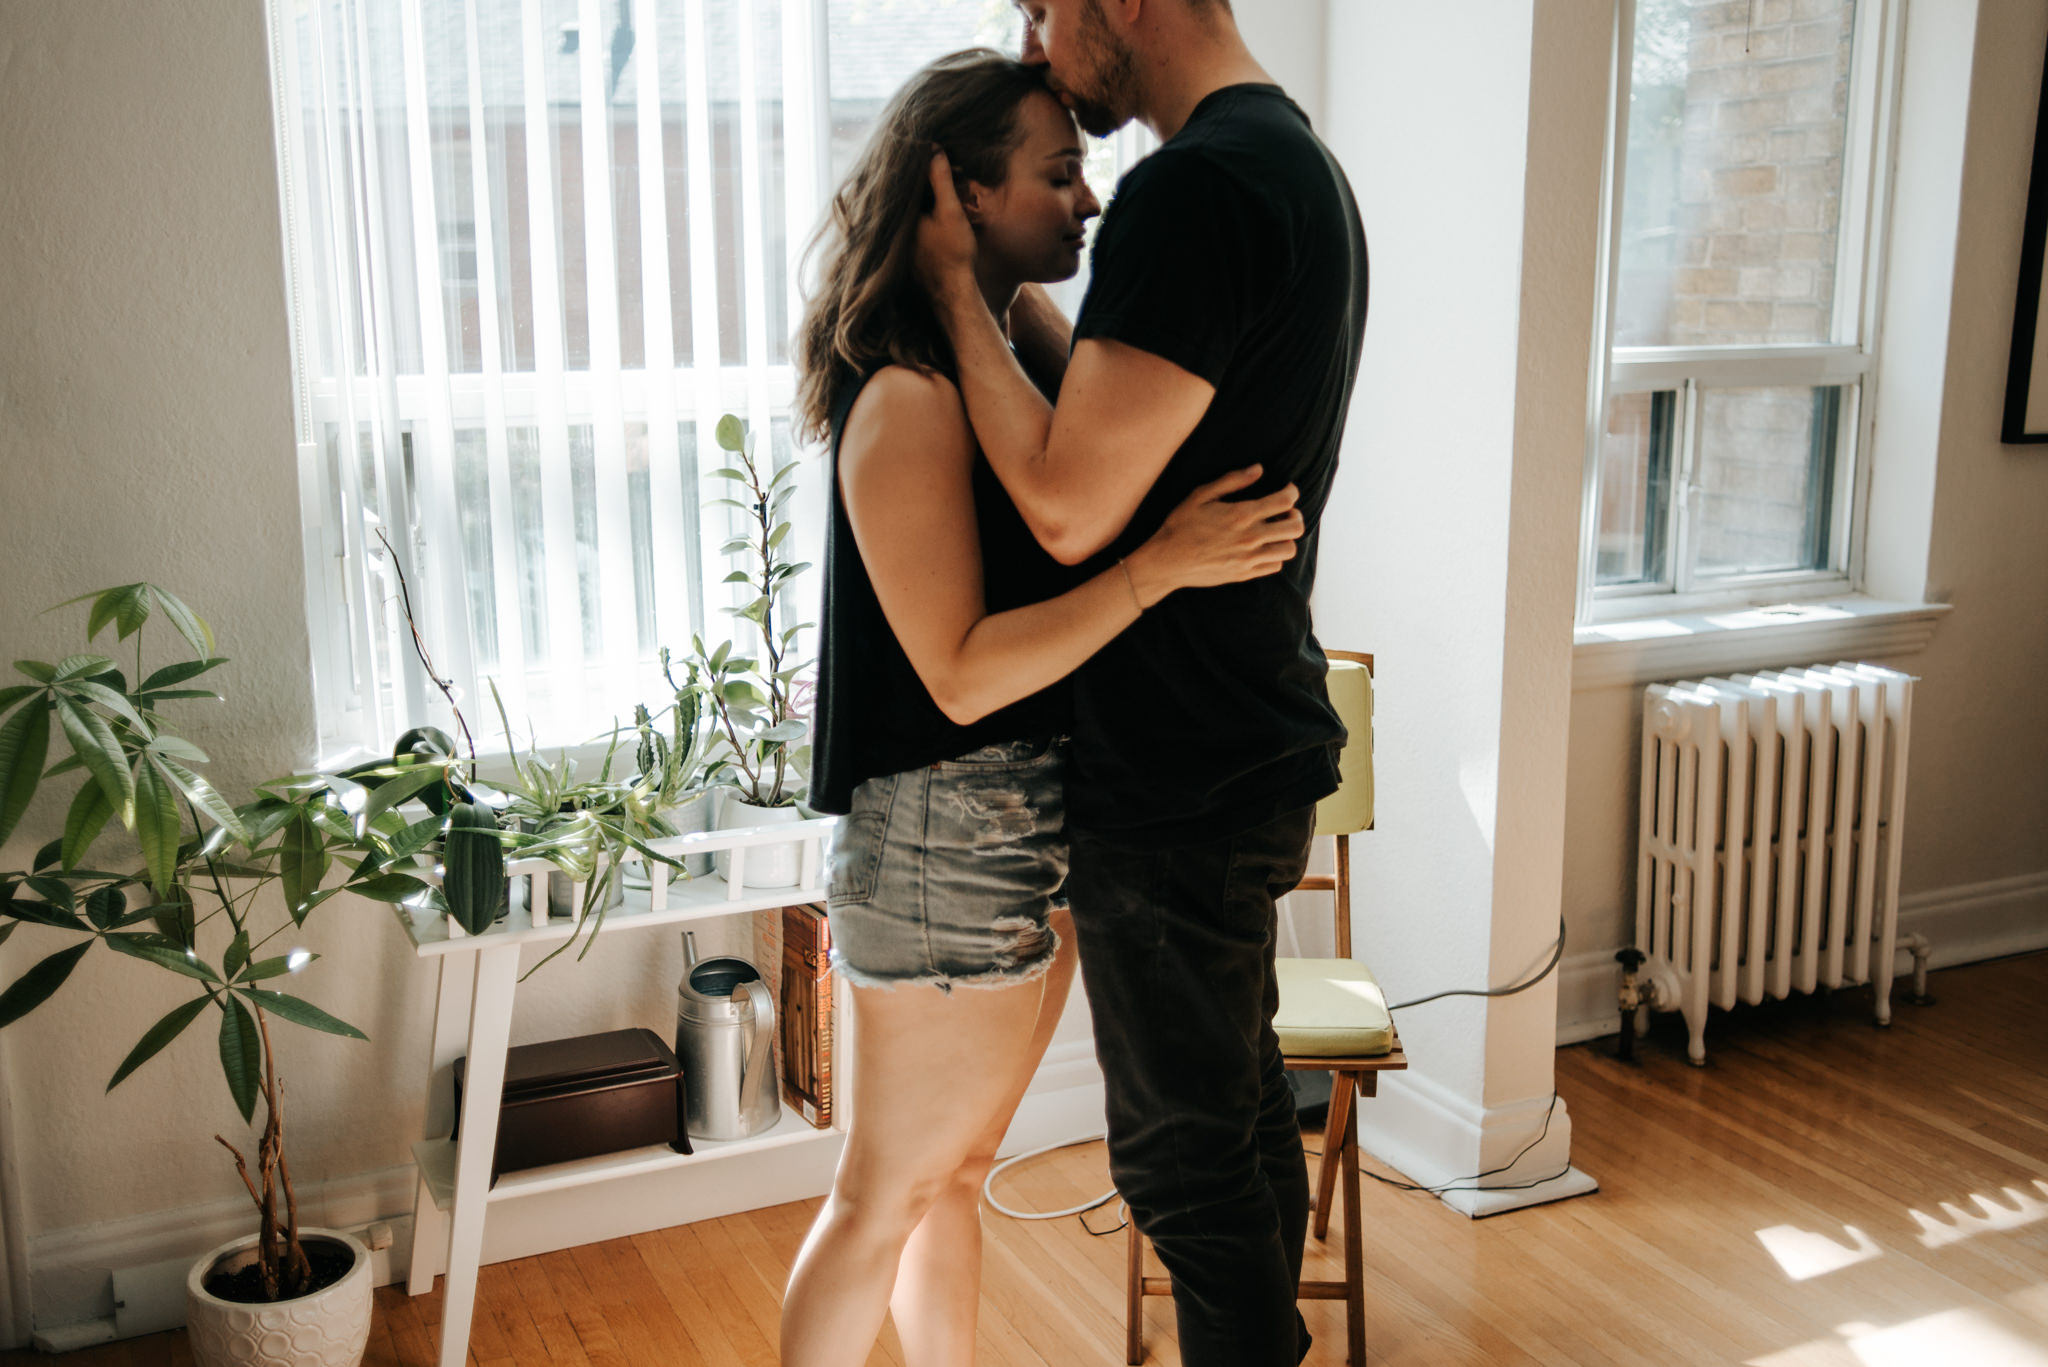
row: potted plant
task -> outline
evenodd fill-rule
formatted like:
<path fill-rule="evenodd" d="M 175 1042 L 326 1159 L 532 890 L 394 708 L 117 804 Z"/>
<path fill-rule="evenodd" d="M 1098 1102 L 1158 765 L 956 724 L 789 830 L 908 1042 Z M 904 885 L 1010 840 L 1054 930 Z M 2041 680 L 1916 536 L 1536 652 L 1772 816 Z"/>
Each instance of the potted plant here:
<path fill-rule="evenodd" d="M 635 707 L 636 755 L 639 778 L 651 787 L 650 800 L 658 835 L 678 835 L 704 831 L 711 827 L 711 788 L 706 785 L 706 759 L 712 737 L 704 715 L 704 686 L 697 681 L 695 666 L 689 666 L 685 681 L 678 684 L 673 673 L 670 652 L 665 646 L 660 652 L 660 667 L 673 695 L 672 702 L 659 713 L 651 713 L 643 704 Z M 626 885 L 646 888 L 650 880 L 644 863 L 629 867 Z M 683 861 L 691 876 L 709 873 L 711 868 L 709 856 L 697 856 Z M 661 727 L 665 717 L 669 725 L 666 734 Z"/>
<path fill-rule="evenodd" d="M 220 1135 L 257 1210 L 257 1231 L 202 1256 L 187 1281 L 189 1326 L 196 1359 L 204 1365 L 360 1361 L 368 1333 L 371 1291 L 368 1252 L 346 1233 L 302 1227 L 284 1144 L 285 1112 L 271 1030 L 276 1021 L 361 1040 L 362 1032 L 274 983 L 302 971 L 319 956 L 273 945 L 341 891 L 393 902 L 440 896 L 410 870 L 445 830 L 440 815 L 410 822 L 396 810 L 402 801 L 450 780 L 447 763 L 412 755 L 359 776 L 299 775 L 258 785 L 252 801 L 232 804 L 200 772 L 208 756 L 172 730 L 164 705 L 218 694 L 193 682 L 221 666 L 208 625 L 173 594 L 142 582 L 88 594 L 87 651 L 56 662 L 17 661 L 24 682 L 0 690 L 0 840 L 10 836 L 46 778 L 81 774 L 60 836 L 36 853 L 29 869 L 0 873 L 0 941 L 27 922 L 79 936 L 78 942 L 44 957 L 0 993 L 0 1029 L 51 998 L 95 947 L 191 983 L 196 994 L 155 1023 L 131 1049 L 106 1086 L 110 1091 L 210 1012 L 216 1014 L 223 1078 L 246 1123 L 260 1098 L 265 1113 L 253 1160 Z M 192 653 L 145 673 L 144 626 L 153 620 L 168 622 Z M 117 822 L 140 846 L 140 868 L 111 871 L 100 838 Z M 89 647 L 109 624 L 134 648 L 134 675 Z M 54 728 L 72 753 L 44 771 Z"/>
<path fill-rule="evenodd" d="M 814 624 L 791 620 L 782 600 L 792 580 L 811 566 L 791 559 L 785 547 L 792 527 L 782 513 L 796 490 L 794 463 L 764 474 L 751 431 L 736 418 L 725 414 L 716 426 L 716 441 L 734 463 L 712 473 L 732 486 L 735 496 L 712 501 L 741 510 L 750 526 L 723 546 L 725 554 L 747 554 L 751 564 L 728 575 L 725 583 L 744 585 L 751 597 L 745 604 L 724 611 L 751 626 L 759 641 L 759 656 L 739 655 L 728 640 L 708 652 L 701 637 L 693 639 L 693 673 L 711 707 L 714 734 L 719 742 L 709 762 L 710 780 L 728 789 L 716 823 L 722 829 L 794 822 L 805 816 L 798 805 L 809 764 L 808 726 L 798 707 L 798 678 L 810 665 L 796 650 L 797 637 Z M 746 885 L 768 889 L 795 885 L 800 876 L 800 844 L 751 847 L 745 859 Z M 722 851 L 716 859 L 720 875 L 730 877 L 730 854 Z"/>

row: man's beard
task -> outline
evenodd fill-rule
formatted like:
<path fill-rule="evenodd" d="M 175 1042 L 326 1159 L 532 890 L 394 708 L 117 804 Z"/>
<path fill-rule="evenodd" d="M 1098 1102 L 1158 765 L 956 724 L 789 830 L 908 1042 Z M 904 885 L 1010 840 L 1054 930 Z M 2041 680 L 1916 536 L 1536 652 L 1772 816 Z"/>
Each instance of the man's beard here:
<path fill-rule="evenodd" d="M 1133 53 L 1109 28 L 1096 0 L 1083 0 L 1078 35 L 1082 70 L 1074 74 L 1086 78 L 1087 86 L 1062 81 L 1062 89 L 1081 128 L 1092 136 L 1104 137 L 1128 123 L 1139 112 L 1139 86 Z"/>

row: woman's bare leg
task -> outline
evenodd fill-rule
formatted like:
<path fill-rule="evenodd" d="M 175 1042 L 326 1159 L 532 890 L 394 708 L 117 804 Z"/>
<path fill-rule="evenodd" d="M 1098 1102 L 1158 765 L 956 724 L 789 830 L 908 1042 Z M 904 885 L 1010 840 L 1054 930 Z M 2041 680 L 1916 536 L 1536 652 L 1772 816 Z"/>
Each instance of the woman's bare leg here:
<path fill-rule="evenodd" d="M 794 1265 L 783 1307 L 780 1358 L 785 1367 L 858 1367 L 867 1360 L 889 1305 L 905 1243 L 1000 1115 L 1004 1125 L 1029 1079 L 1044 987 L 1044 976 L 1014 987 L 962 987 L 949 994 L 919 984 L 888 990 L 854 988 L 853 1125 L 833 1188 Z"/>
<path fill-rule="evenodd" d="M 891 1307 L 907 1367 L 966 1367 L 974 1362 L 982 1253 L 981 1188 L 1003 1138 L 1058 1025 L 1078 961 L 1070 914 L 1057 910 L 1050 919 L 1061 940 L 1053 966 L 1038 981 L 1043 987 L 1031 1040 L 1012 1078 L 1012 1088 L 910 1237 L 897 1271 Z"/>

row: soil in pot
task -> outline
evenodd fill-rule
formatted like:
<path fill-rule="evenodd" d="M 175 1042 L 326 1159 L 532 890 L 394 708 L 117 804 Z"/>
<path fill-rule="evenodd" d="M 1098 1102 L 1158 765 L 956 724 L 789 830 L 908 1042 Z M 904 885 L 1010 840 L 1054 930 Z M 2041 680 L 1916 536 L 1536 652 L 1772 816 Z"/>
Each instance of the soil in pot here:
<path fill-rule="evenodd" d="M 312 1269 L 311 1281 L 302 1295 L 312 1295 L 342 1280 L 354 1266 L 355 1256 L 348 1246 L 323 1242 L 306 1241 L 302 1244 Z M 260 1260 L 253 1260 L 231 1271 L 218 1272 L 205 1280 L 203 1289 L 221 1300 L 244 1304 L 265 1304 Z"/>

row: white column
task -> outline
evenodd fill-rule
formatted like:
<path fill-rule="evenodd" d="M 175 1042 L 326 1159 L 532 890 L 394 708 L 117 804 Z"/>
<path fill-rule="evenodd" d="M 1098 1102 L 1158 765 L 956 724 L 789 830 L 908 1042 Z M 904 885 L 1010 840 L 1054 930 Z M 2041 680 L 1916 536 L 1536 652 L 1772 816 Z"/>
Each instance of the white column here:
<path fill-rule="evenodd" d="M 1365 352 L 1338 483 L 1323 522 L 1316 628 L 1325 645 L 1375 654 L 1379 826 L 1354 842 L 1356 945 L 1395 1001 L 1443 990 L 1518 982 L 1547 961 L 1558 933 L 1578 515 L 1595 287 L 1611 26 L 1609 7 L 1576 0 L 1501 0 L 1471 7 L 1330 5 L 1325 136 L 1345 166 L 1360 202 L 1375 268 Z M 1592 1189 L 1569 1165 L 1569 1118 L 1561 1101 L 1551 1110 L 1556 979 L 1509 999 L 1454 998 L 1412 1008 L 1397 1018 L 1412 1065 L 1359 1113 L 1364 1146 L 1420 1182 L 1443 1185 L 1506 1165 L 1549 1124 L 1547 1137 L 1485 1186 L 1517 1185 L 1559 1174 L 1533 1191 L 1445 1194 L 1454 1207 L 1478 1215 Z"/>

